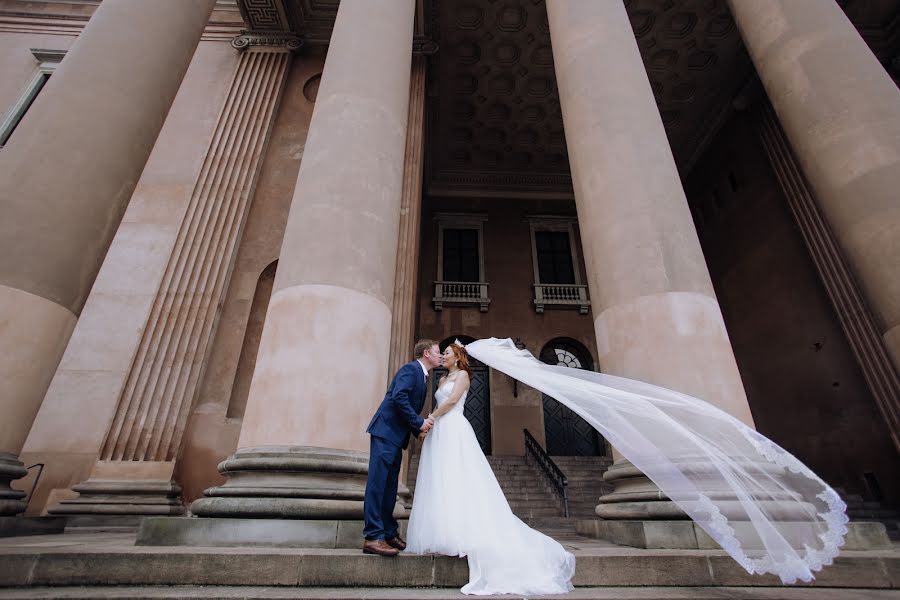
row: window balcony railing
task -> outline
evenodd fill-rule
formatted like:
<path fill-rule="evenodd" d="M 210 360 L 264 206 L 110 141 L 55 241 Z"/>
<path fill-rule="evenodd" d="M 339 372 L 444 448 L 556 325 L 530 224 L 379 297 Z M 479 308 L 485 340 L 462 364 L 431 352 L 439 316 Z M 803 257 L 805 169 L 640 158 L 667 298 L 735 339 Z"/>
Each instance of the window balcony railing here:
<path fill-rule="evenodd" d="M 587 314 L 590 307 L 590 302 L 588 298 L 586 285 L 564 284 L 534 284 L 534 301 L 536 313 L 543 313 L 546 306 L 577 307 L 580 314 Z"/>
<path fill-rule="evenodd" d="M 481 312 L 486 312 L 490 303 L 490 299 L 488 295 L 488 282 L 469 282 L 435 281 L 435 290 L 433 301 L 435 310 L 441 311 L 445 304 L 457 306 L 478 305 Z"/>

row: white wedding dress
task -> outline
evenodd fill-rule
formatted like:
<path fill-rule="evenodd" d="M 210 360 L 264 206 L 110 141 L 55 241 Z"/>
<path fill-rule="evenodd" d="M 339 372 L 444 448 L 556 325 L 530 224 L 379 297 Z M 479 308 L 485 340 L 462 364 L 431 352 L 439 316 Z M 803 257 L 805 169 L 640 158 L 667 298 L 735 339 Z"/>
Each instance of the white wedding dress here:
<path fill-rule="evenodd" d="M 575 557 L 554 540 L 529 527 L 513 514 L 489 464 L 464 413 L 467 392 L 450 411 L 438 419 L 423 443 L 407 535 L 407 552 L 415 554 L 434 553 L 468 558 L 469 582 L 460 590 L 467 594 L 548 594 L 565 593 L 573 589 L 570 581 L 575 571 Z M 454 383 L 448 380 L 434 395 L 438 406 L 450 396 Z"/>

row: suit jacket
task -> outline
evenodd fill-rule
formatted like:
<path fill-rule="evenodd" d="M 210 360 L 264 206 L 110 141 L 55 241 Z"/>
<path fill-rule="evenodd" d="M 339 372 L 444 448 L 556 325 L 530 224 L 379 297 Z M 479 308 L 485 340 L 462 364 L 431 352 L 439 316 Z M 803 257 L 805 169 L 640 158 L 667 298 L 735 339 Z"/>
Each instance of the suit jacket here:
<path fill-rule="evenodd" d="M 424 406 L 426 387 L 425 377 L 421 364 L 415 360 L 402 366 L 395 375 L 380 405 L 375 413 L 366 430 L 369 434 L 380 437 L 404 449 L 407 447 L 410 433 L 418 434 L 424 420 L 419 414 Z"/>

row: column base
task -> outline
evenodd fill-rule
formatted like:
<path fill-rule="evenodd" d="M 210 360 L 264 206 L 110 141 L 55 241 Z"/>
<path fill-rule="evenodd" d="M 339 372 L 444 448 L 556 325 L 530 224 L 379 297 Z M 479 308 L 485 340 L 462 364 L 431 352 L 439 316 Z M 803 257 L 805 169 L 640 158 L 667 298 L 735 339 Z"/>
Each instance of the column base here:
<path fill-rule="evenodd" d="M 48 514 L 70 516 L 69 527 L 108 528 L 136 528 L 141 516 L 183 515 L 185 511 L 180 497 L 181 487 L 173 481 L 175 463 L 171 461 L 96 461 L 88 479 L 70 488 L 79 495 L 66 499 L 48 509 Z"/>
<path fill-rule="evenodd" d="M 0 452 L 0 516 L 10 516 L 19 514 L 25 511 L 27 505 L 25 501 L 26 493 L 22 491 L 12 489 L 11 482 L 27 475 L 27 470 L 17 456 L 10 453 Z"/>
<path fill-rule="evenodd" d="M 133 528 L 137 523 L 135 517 L 154 515 L 181 515 L 185 512 L 180 498 L 181 488 L 174 481 L 156 480 L 115 480 L 90 479 L 71 488 L 78 493 L 78 497 L 65 500 L 48 510 L 49 515 L 74 517 L 72 523 L 92 523 L 91 519 L 82 519 L 82 517 L 124 517 L 124 519 L 95 519 L 97 526 L 129 524 Z"/>
<path fill-rule="evenodd" d="M 613 485 L 616 489 L 611 493 L 600 497 L 595 513 L 600 518 L 613 521 L 628 521 L 663 520 L 667 521 L 690 520 L 689 516 L 663 493 L 648 477 L 627 460 L 619 459 L 603 475 L 604 480 Z M 773 490 L 759 503 L 764 506 L 769 517 L 781 521 L 804 520 L 807 514 L 790 495 L 782 490 Z M 725 516 L 731 519 L 742 520 L 746 514 L 741 502 L 737 499 L 729 488 L 720 489 L 719 477 L 710 480 L 708 486 L 704 486 L 702 481 L 698 484 L 707 496 L 715 500 Z M 765 472 L 775 481 L 785 476 L 785 470 L 769 462 L 754 463 L 754 468 Z M 698 475 L 710 467 L 706 461 L 685 459 L 678 461 L 686 470 Z"/>
<path fill-rule="evenodd" d="M 630 462 L 620 458 L 604 472 L 603 479 L 615 488 L 613 492 L 600 497 L 595 513 L 604 520 L 640 520 L 657 519 L 670 521 L 681 520 L 689 520 L 688 516 L 673 502 L 666 497 L 653 482 Z"/>
<path fill-rule="evenodd" d="M 211 518 L 184 518 L 146 517 L 141 523 L 135 545 L 140 546 L 248 547 L 278 547 L 344 549 L 360 549 L 363 542 L 363 520 L 299 519 Z M 399 520 L 401 536 L 405 536 L 408 520 Z"/>
<path fill-rule="evenodd" d="M 219 472 L 228 479 L 224 485 L 206 490 L 203 497 L 193 502 L 189 510 L 197 517 L 322 520 L 332 521 L 351 520 L 362 520 L 365 489 L 368 469 L 368 454 L 354 451 L 312 447 L 267 446 L 241 449 L 219 465 Z"/>

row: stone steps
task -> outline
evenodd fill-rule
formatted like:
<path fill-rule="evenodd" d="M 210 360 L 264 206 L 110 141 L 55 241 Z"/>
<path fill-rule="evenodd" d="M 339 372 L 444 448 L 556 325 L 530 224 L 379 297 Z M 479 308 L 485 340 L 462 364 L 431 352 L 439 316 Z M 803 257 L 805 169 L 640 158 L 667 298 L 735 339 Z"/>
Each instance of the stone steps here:
<path fill-rule="evenodd" d="M 535 518 L 556 517 L 563 515 L 562 502 L 550 488 L 548 483 L 522 456 L 508 457 L 491 456 L 488 460 L 501 488 L 509 503 L 510 507 L 517 516 L 526 521 Z"/>
<path fill-rule="evenodd" d="M 111 600 L 239 600 L 446 600 L 464 598 L 456 589 L 360 588 L 281 588 L 258 586 L 138 586 L 112 587 L 62 587 L 0 590 L 0 600 L 45 600 L 49 599 L 70 600 L 96 599 Z M 896 600 L 897 592 L 888 590 L 810 588 L 668 587 L 645 587 L 633 588 L 611 587 L 578 588 L 565 596 L 566 600 L 723 600 L 819 600 Z M 480 598 L 509 600 L 510 596 L 483 596 Z M 559 596 L 529 596 L 535 600 Z"/>
<path fill-rule="evenodd" d="M 560 517 L 563 513 L 563 503 L 542 473 L 526 457 L 487 457 L 497 477 L 501 487 L 515 513 L 523 519 L 535 514 L 528 509 L 545 509 L 556 506 Z M 605 457 L 552 457 L 568 479 L 569 509 L 572 517 L 592 517 L 600 496 L 611 491 L 612 487 L 602 480 L 602 474 L 612 461 Z"/>
<path fill-rule="evenodd" d="M 223 585 L 227 586 L 352 587 L 458 588 L 468 580 L 467 560 L 448 557 L 403 555 L 389 559 L 363 554 L 358 550 L 338 550 L 247 548 L 124 547 L 109 549 L 55 547 L 3 548 L 0 552 L 0 587 L 63 586 L 174 586 Z M 780 584 L 776 578 L 769 576 L 750 576 L 721 550 L 642 550 L 629 547 L 595 547 L 585 550 L 574 550 L 577 562 L 574 584 L 580 587 L 603 586 L 771 586 Z M 862 587 L 889 589 L 900 584 L 900 556 L 895 549 L 882 551 L 844 552 L 820 574 L 814 584 L 823 587 Z"/>

